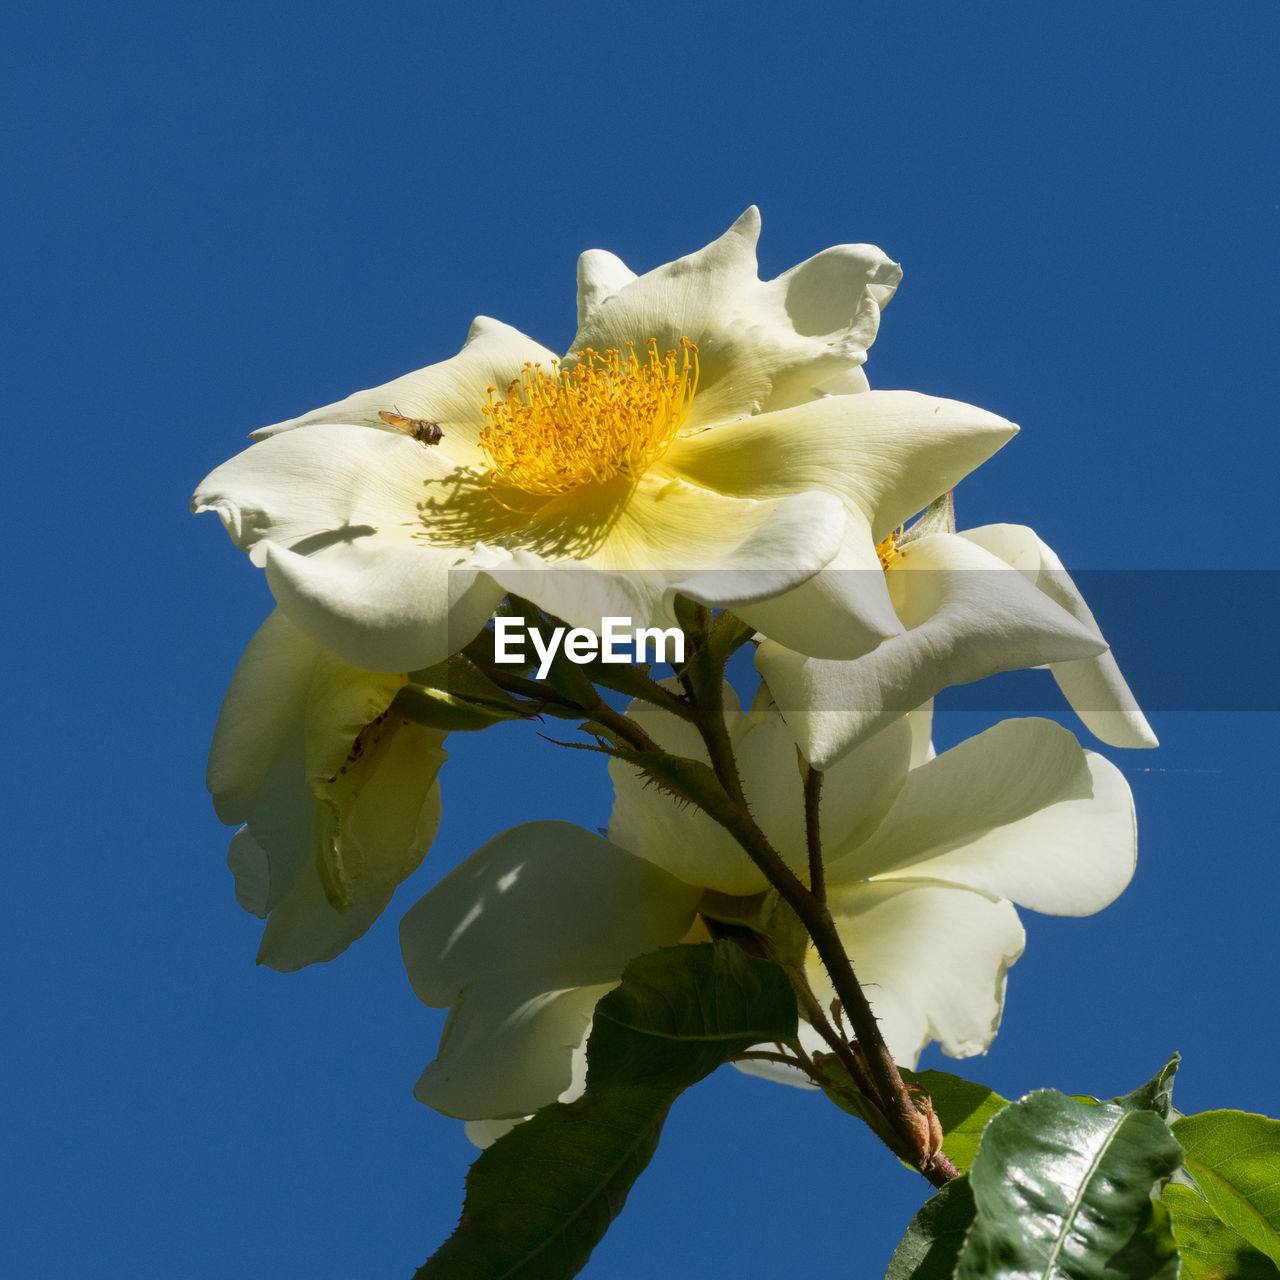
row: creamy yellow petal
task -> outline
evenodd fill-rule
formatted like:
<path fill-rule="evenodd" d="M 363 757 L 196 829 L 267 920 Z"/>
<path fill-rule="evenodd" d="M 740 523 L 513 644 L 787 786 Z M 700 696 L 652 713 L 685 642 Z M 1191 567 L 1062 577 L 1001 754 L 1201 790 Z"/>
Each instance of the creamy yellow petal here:
<path fill-rule="evenodd" d="M 828 397 L 789 409 L 728 422 L 717 429 L 678 438 L 661 461 L 661 471 L 721 493 L 758 499 L 812 489 L 826 490 L 865 515 L 877 543 L 991 456 L 1018 431 L 1014 424 L 974 406 L 907 391 L 871 391 L 861 394 Z"/>
<path fill-rule="evenodd" d="M 588 347 L 598 351 L 657 340 L 660 349 L 675 348 L 685 336 L 699 346 L 700 384 L 687 424 L 691 431 L 744 415 L 838 391 L 860 390 L 866 383 L 854 375 L 876 333 L 880 308 L 896 286 L 901 270 L 872 245 L 843 245 L 829 249 L 769 282 L 758 280 L 755 247 L 761 226 L 757 209 L 748 209 L 725 234 L 704 248 L 635 278 L 616 257 L 595 251 L 580 266 L 579 331 L 570 349 L 571 354 Z"/>
<path fill-rule="evenodd" d="M 550 365 L 556 354 L 500 321 L 482 315 L 474 320 L 463 349 L 454 357 L 398 377 L 382 385 L 356 392 L 338 401 L 252 433 L 257 441 L 299 427 L 320 424 L 354 424 L 386 431 L 396 430 L 378 415 L 385 412 L 411 419 L 425 419 L 438 423 L 445 434 L 440 446 L 460 465 L 484 466 L 476 442 L 483 423 L 482 406 L 488 403 L 490 386 L 502 392 L 519 376 L 525 362 Z"/>
<path fill-rule="evenodd" d="M 1051 663 L 1050 669 L 1069 704 L 1092 733 L 1110 745 L 1131 748 L 1152 748 L 1159 744 L 1124 679 L 1113 655 L 1108 650 L 1093 657 Z M 1026 574 L 1037 588 L 1101 639 L 1101 633 L 1090 610 L 1056 554 L 1029 527 L 1012 525 L 991 525 L 961 532 L 960 536 L 984 548 Z"/>
<path fill-rule="evenodd" d="M 896 880 L 842 887 L 831 894 L 830 906 L 838 928 L 891 1053 L 899 1064 L 913 1069 L 922 1048 L 935 1039 L 951 1057 L 966 1057 L 983 1052 L 995 1037 L 1002 1013 L 1007 971 L 1022 953 L 1025 935 L 1012 904 L 971 890 L 924 881 Z M 816 995 L 823 1004 L 834 994 L 821 966 L 812 958 L 807 970 Z"/>

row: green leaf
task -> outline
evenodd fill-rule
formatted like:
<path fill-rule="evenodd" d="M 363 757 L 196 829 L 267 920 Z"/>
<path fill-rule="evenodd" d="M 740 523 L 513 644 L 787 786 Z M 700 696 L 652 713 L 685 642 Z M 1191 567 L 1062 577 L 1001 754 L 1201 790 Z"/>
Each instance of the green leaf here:
<path fill-rule="evenodd" d="M 464 1211 L 455 1233 L 417 1273 L 416 1280 L 560 1280 L 577 1274 L 624 1204 L 627 1194 L 655 1151 L 666 1114 L 678 1095 L 727 1060 L 757 1043 L 793 1040 L 797 1029 L 796 1001 L 785 973 L 771 962 L 754 959 L 726 941 L 667 948 L 631 962 L 619 985 L 598 1003 L 587 1049 L 587 1090 L 577 1102 L 548 1106 L 483 1152 L 469 1171 Z"/>
<path fill-rule="evenodd" d="M 968 1171 L 978 1150 L 980 1137 L 987 1122 L 1008 1103 L 1005 1099 L 986 1086 L 948 1073 L 932 1070 L 917 1072 L 902 1070 L 901 1075 L 906 1082 L 920 1085 L 929 1093 L 935 1113 L 942 1127 L 944 1136 L 943 1151 L 962 1173 Z"/>
<path fill-rule="evenodd" d="M 1136 1090 L 1112 1099 L 1115 1104 L 1127 1110 L 1147 1110 L 1155 1112 L 1163 1120 L 1168 1120 L 1172 1104 L 1172 1093 L 1174 1078 L 1180 1062 L 1180 1055 L 1175 1052 L 1161 1070 L 1150 1080 Z"/>
<path fill-rule="evenodd" d="M 978 1214 L 959 1255 L 954 1280 L 1028 1280 L 1033 1277 L 1078 1280 L 1175 1280 L 1179 1262 L 1166 1211 L 1151 1197 L 1155 1186 L 1169 1177 L 1182 1161 L 1182 1149 L 1160 1117 L 1147 1110 L 1127 1110 L 1107 1102 L 1090 1107 L 1053 1090 L 1036 1091 L 1002 1109 L 987 1125 L 970 1176 Z"/>
<path fill-rule="evenodd" d="M 1217 1216 L 1275 1263 L 1280 1263 L 1280 1120 L 1238 1111 L 1218 1110 L 1183 1117 L 1173 1122 L 1172 1130 L 1186 1150 L 1186 1167 Z"/>
<path fill-rule="evenodd" d="M 961 1177 L 949 1183 L 923 1206 L 913 1219 L 890 1261 L 885 1280 L 951 1280 L 960 1251 L 975 1214 L 973 1193 L 968 1178 Z"/>
<path fill-rule="evenodd" d="M 1222 1222 L 1199 1193 L 1185 1185 L 1169 1185 L 1160 1198 L 1170 1212 L 1173 1230 L 1182 1256 L 1181 1280 L 1280 1280 L 1280 1269 L 1267 1257 L 1255 1249 L 1240 1235 Z"/>

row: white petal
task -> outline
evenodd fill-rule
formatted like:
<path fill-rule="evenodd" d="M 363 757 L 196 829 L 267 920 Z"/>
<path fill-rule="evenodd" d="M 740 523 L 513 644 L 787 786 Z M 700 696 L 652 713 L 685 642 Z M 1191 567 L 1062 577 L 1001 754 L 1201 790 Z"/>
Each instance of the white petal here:
<path fill-rule="evenodd" d="M 1129 878 L 1133 863 L 1133 813 L 1123 779 L 1095 758 L 1095 768 L 1069 731 L 1045 719 L 1006 720 L 911 771 L 889 815 L 868 841 L 833 858 L 828 874 L 831 882 L 890 874 L 945 878 L 1010 897 L 1036 909 L 1075 914 L 1096 910 L 1114 898 Z M 1047 842 L 1043 859 L 1036 841 L 1060 822 L 1063 833 Z M 967 850 L 967 857 L 950 861 L 953 852 Z"/>
<path fill-rule="evenodd" d="M 461 352 L 451 358 L 404 375 L 379 386 L 357 392 L 341 400 L 252 433 L 257 441 L 302 426 L 337 423 L 356 424 L 386 432 L 395 430 L 379 417 L 380 412 L 394 413 L 410 419 L 421 418 L 436 422 L 444 430 L 444 448 L 460 450 L 459 461 L 473 465 L 484 464 L 475 442 L 483 425 L 482 407 L 488 403 L 490 386 L 504 391 L 520 374 L 525 362 L 549 365 L 555 354 L 508 325 L 488 317 L 476 317 Z"/>
<path fill-rule="evenodd" d="M 580 255 L 577 270 L 578 289 L 577 298 L 577 322 L 580 328 L 606 299 L 638 277 L 615 255 L 608 251 L 596 249 L 587 251 Z"/>
<path fill-rule="evenodd" d="M 464 1130 L 468 1140 L 481 1149 L 485 1149 L 512 1130 L 527 1117 L 512 1117 L 499 1120 L 485 1120 L 469 1121 L 465 1123 Z"/>
<path fill-rule="evenodd" d="M 818 768 L 829 768 L 853 747 L 898 716 L 926 702 L 948 686 L 965 684 L 999 672 L 1037 666 L 1057 659 L 1086 658 L 1101 652 L 1102 637 L 1045 596 L 999 559 L 954 534 L 936 534 L 913 541 L 884 577 L 898 617 L 909 630 L 888 638 L 866 655 L 844 663 L 803 659 L 775 644 L 761 645 L 756 663 L 806 756 Z"/>
<path fill-rule="evenodd" d="M 749 625 L 787 649 L 820 660 L 840 660 L 860 657 L 903 629 L 894 609 L 867 520 L 858 510 L 846 511 L 844 540 L 837 553 L 822 570 L 793 590 L 769 600 L 745 603 L 734 609 Z M 796 711 L 795 690 L 786 689 L 783 696 L 774 695 L 786 714 Z"/>
<path fill-rule="evenodd" d="M 1118 747 L 1149 748 L 1159 744 L 1121 673 L 1113 655 L 1109 651 L 1092 658 L 1050 664 L 1050 669 L 1068 702 L 1086 726 L 1102 741 Z M 1029 527 L 1010 525 L 992 525 L 964 531 L 959 535 L 981 546 L 1022 571 L 1049 598 L 1101 637 L 1094 617 L 1056 554 Z"/>
<path fill-rule="evenodd" d="M 306 556 L 271 543 L 265 543 L 267 581 L 279 605 L 297 624 L 343 660 L 371 671 L 410 671 L 437 664 L 469 642 L 484 625 L 501 598 L 501 590 L 473 570 L 458 567 L 457 553 L 390 537 L 369 537 L 331 545 Z"/>
<path fill-rule="evenodd" d="M 241 907 L 260 917 L 269 917 L 258 960 L 277 969 L 293 969 L 335 956 L 366 931 L 385 906 L 397 884 L 415 869 L 433 839 L 441 808 L 435 777 L 445 759 L 441 734 L 384 714 L 403 681 L 349 667 L 320 649 L 277 609 L 257 633 L 238 666 L 215 731 L 207 778 L 221 819 L 247 823 L 233 838 L 228 857 Z M 334 909 L 318 871 L 321 856 L 343 869 L 347 885 L 347 910 Z"/>
<path fill-rule="evenodd" d="M 636 278 L 612 255 L 594 251 L 580 264 L 579 329 L 570 352 L 590 347 L 598 351 L 656 339 L 661 349 L 674 348 L 683 336 L 699 345 L 700 384 L 686 426 L 691 430 L 834 393 L 864 391 L 866 384 L 859 370 L 878 326 L 879 310 L 895 288 L 901 271 L 878 250 L 866 245 L 843 245 L 829 249 L 769 282 L 758 280 L 755 250 L 760 228 L 759 213 L 752 207 L 724 235 L 706 247 Z"/>
<path fill-rule="evenodd" d="M 792 268 L 762 288 L 760 297 L 782 307 L 797 335 L 819 340 L 831 353 L 827 362 L 815 354 L 775 377 L 770 396 L 761 409 L 766 412 L 784 408 L 823 396 L 867 389 L 860 365 L 877 334 L 881 310 L 893 295 L 902 276 L 901 268 L 874 245 L 847 244 L 831 247 Z"/>
<path fill-rule="evenodd" d="M 1011 439 L 1018 428 L 1003 418 L 971 405 L 908 391 L 871 391 L 860 394 L 828 397 L 774 413 L 765 413 L 725 423 L 711 430 L 678 438 L 661 461 L 661 469 L 717 492 L 755 498 L 776 497 L 800 491 L 827 490 L 862 512 L 870 523 L 873 542 L 877 542 L 953 486 Z"/>
<path fill-rule="evenodd" d="M 554 559 L 529 549 L 515 549 L 504 554 L 488 547 L 478 563 L 503 590 L 518 594 L 567 622 L 599 632 L 604 617 L 629 617 L 635 625 L 668 627 L 674 623 L 672 600 L 678 592 L 714 606 L 733 606 L 787 591 L 818 572 L 839 546 L 844 517 L 838 502 L 823 493 L 794 494 L 784 499 L 759 502 L 729 498 L 676 481 L 664 483 L 646 480 L 613 512 L 604 539 L 585 559 Z"/>
<path fill-rule="evenodd" d="M 903 716 L 891 722 L 832 767 L 823 780 L 821 796 L 822 836 L 828 861 L 841 849 L 859 844 L 873 833 L 892 807 L 908 776 L 917 746 L 918 718 Z"/>
<path fill-rule="evenodd" d="M 1110 904 L 1130 882 L 1136 861 L 1136 827 L 1133 802 L 1127 782 L 1116 767 L 1095 753 L 1085 752 L 1092 788 L 1087 796 L 1065 799 L 1045 806 L 1017 821 L 996 828 L 967 844 L 913 865 L 912 874 L 972 887 L 1005 897 L 1034 910 L 1058 915 L 1081 916 L 1091 914 Z"/>
<path fill-rule="evenodd" d="M 1007 970 L 1022 952 L 1025 936 L 1012 904 L 966 889 L 923 881 L 889 880 L 843 887 L 832 894 L 831 907 L 838 929 L 893 1057 L 899 1064 L 913 1069 L 923 1046 L 935 1039 L 950 1057 L 966 1057 L 986 1051 L 997 1031 L 1003 1004 Z M 833 994 L 824 970 L 811 957 L 809 975 L 820 1004 Z"/>
<path fill-rule="evenodd" d="M 447 1020 L 437 1058 L 426 1067 L 415 1086 L 414 1097 L 443 1114 L 466 1120 L 525 1116 L 554 1101 L 570 1082 L 572 1057 L 589 1031 L 595 1004 L 615 984 L 605 983 L 557 991 L 542 990 L 540 983 L 522 981 L 518 975 L 508 975 L 496 982 L 479 980 L 468 986 Z"/>
<path fill-rule="evenodd" d="M 269 775 L 280 757 L 294 755 L 297 766 L 291 775 L 295 784 L 303 784 L 303 734 L 307 692 L 320 651 L 318 646 L 276 609 L 253 637 L 238 664 L 222 704 L 212 742 L 205 781 L 220 819 L 227 824 L 243 822 L 260 791 L 271 786 Z"/>
<path fill-rule="evenodd" d="M 438 450 L 428 449 L 398 433 L 374 431 L 351 425 L 320 425 L 283 433 L 250 447 L 214 470 L 198 487 L 191 504 L 194 512 L 216 510 L 232 539 L 261 565 L 260 543 L 267 540 L 303 551 L 382 533 L 411 542 L 426 529 L 419 513 L 430 486 L 449 483 L 457 468 Z"/>
<path fill-rule="evenodd" d="M 410 910 L 401 923 L 402 950 L 410 980 L 420 999 L 433 1006 L 454 1005 L 438 1058 L 419 1082 L 418 1097 L 446 1113 L 474 1120 L 529 1113 L 557 1097 L 572 1081 L 572 1058 L 599 993 L 616 983 L 630 958 L 681 940 L 692 922 L 699 892 L 595 835 L 563 822 L 535 822 L 505 833 L 481 848 Z"/>

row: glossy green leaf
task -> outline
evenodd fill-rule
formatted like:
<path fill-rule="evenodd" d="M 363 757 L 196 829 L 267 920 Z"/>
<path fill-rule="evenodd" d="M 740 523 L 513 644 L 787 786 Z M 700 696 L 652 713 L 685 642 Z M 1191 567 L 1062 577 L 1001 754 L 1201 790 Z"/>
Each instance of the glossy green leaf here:
<path fill-rule="evenodd" d="M 760 1042 L 794 1040 L 797 1024 L 795 999 L 786 975 L 776 964 L 751 957 L 724 941 L 667 948 L 636 960 L 625 970 L 621 984 L 598 1003 L 587 1049 L 587 1090 L 577 1102 L 548 1106 L 483 1152 L 467 1177 L 466 1200 L 457 1231 L 417 1273 L 417 1280 L 560 1280 L 577 1274 L 624 1204 L 628 1192 L 656 1149 L 663 1122 L 675 1098 L 726 1060 Z"/>
<path fill-rule="evenodd" d="M 1171 1128 L 1186 1150 L 1186 1167 L 1218 1217 L 1274 1262 L 1280 1263 L 1280 1120 L 1233 1110 L 1218 1110 L 1178 1118 Z"/>
<path fill-rule="evenodd" d="M 1180 1055 L 1175 1052 L 1161 1070 L 1150 1080 L 1132 1092 L 1112 1099 L 1115 1104 L 1127 1110 L 1147 1110 L 1155 1112 L 1162 1120 L 1168 1120 L 1172 1105 L 1172 1092 L 1174 1080 L 1180 1061 Z"/>
<path fill-rule="evenodd" d="M 912 1072 L 904 1070 L 900 1073 L 908 1083 L 918 1084 L 929 1093 L 935 1113 L 942 1127 L 944 1136 L 943 1151 L 962 1173 L 968 1171 L 978 1150 L 981 1134 L 988 1121 L 1008 1103 L 1005 1099 L 986 1086 L 949 1073 L 934 1071 Z"/>
<path fill-rule="evenodd" d="M 977 1215 L 959 1255 L 954 1280 L 1174 1280 L 1178 1273 L 1178 1258 L 1166 1211 L 1152 1197 L 1152 1192 L 1180 1166 L 1183 1151 L 1167 1127 L 1153 1111 L 1124 1109 L 1111 1103 L 1088 1106 L 1055 1091 L 1042 1090 L 1030 1094 L 1000 1111 L 987 1125 L 970 1172 Z"/>
<path fill-rule="evenodd" d="M 967 1232 L 974 1218 L 975 1206 L 969 1179 L 962 1177 L 952 1181 L 926 1203 L 916 1215 L 890 1261 L 885 1280 L 951 1280 Z"/>
<path fill-rule="evenodd" d="M 1219 1219 L 1200 1194 L 1191 1188 L 1181 1185 L 1169 1185 L 1160 1197 L 1170 1212 L 1173 1230 L 1182 1258 L 1181 1280 L 1280 1280 L 1280 1271 L 1272 1261 Z"/>

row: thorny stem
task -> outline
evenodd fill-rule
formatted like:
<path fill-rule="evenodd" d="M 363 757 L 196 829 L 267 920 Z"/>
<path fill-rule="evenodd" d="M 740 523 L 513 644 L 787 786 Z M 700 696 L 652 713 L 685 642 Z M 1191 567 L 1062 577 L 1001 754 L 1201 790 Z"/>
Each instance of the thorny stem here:
<path fill-rule="evenodd" d="M 802 767 L 803 773 L 806 838 L 809 856 L 810 891 L 818 902 L 825 904 L 826 892 L 820 830 L 820 799 L 824 774 L 805 763 Z"/>
<path fill-rule="evenodd" d="M 883 1115 L 908 1150 L 918 1154 L 918 1168 L 933 1185 L 941 1187 L 959 1174 L 947 1156 L 931 1149 L 929 1119 L 913 1102 L 880 1033 L 877 1021 L 857 980 L 825 900 L 818 818 L 821 774 L 811 770 L 805 776 L 805 813 L 811 885 L 805 885 L 776 851 L 751 814 L 724 718 L 723 675 L 724 655 L 715 655 L 706 640 L 711 610 L 696 605 L 685 632 L 693 631 L 694 652 L 677 674 L 693 713 L 687 716 L 698 728 L 722 792 L 696 796 L 697 804 L 730 833 L 802 922 L 825 968 L 857 1039 L 856 1051 L 834 1028 L 810 993 L 796 992 L 807 1018 L 828 1043 L 857 1086 Z M 657 744 L 633 720 L 609 707 L 586 676 L 572 690 L 549 693 L 541 684 L 502 674 L 488 663 L 476 664 L 506 690 L 580 711 L 616 739 L 639 751 L 659 751 Z"/>
<path fill-rule="evenodd" d="M 506 673 L 497 664 L 473 657 L 472 662 L 482 673 L 507 692 L 516 694 L 543 705 L 552 705 L 580 712 L 610 734 L 638 750 L 656 750 L 656 744 L 634 721 L 610 707 L 590 683 L 584 680 L 582 689 L 576 691 L 579 696 L 571 698 L 543 683 Z"/>
<path fill-rule="evenodd" d="M 695 636 L 695 651 L 679 677 L 697 714 L 695 720 L 715 772 L 731 803 L 709 814 L 731 833 L 805 926 L 853 1028 L 874 1089 L 865 1090 L 909 1149 L 918 1153 L 921 1172 L 937 1187 L 958 1175 L 952 1163 L 939 1152 L 931 1151 L 929 1121 L 913 1102 L 879 1030 L 878 1023 L 854 973 L 827 906 L 817 892 L 804 885 L 775 850 L 750 813 L 724 717 L 722 669 L 709 652 L 709 647 Z M 710 611 L 699 606 L 695 618 L 705 638 Z M 865 1073 L 850 1071 L 856 1081 Z M 806 795 L 806 827 L 810 806 Z"/>

